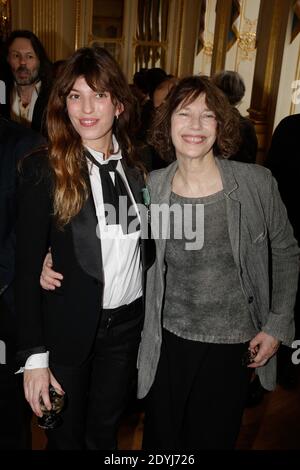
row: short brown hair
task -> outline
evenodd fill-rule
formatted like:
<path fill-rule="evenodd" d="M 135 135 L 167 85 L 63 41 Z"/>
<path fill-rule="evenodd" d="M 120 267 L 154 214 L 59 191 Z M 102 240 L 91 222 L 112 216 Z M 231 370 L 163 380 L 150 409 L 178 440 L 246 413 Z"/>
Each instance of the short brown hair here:
<path fill-rule="evenodd" d="M 223 93 L 214 85 L 209 77 L 205 76 L 192 76 L 181 79 L 177 85 L 172 88 L 166 101 L 158 109 L 150 131 L 148 141 L 156 149 L 163 159 L 170 161 L 176 159 L 175 150 L 171 138 L 171 118 L 174 111 L 181 105 L 188 105 L 196 99 L 202 94 L 205 94 L 206 104 L 209 109 L 215 113 L 217 122 L 217 137 L 213 148 L 214 154 L 228 158 L 238 150 L 240 143 L 239 120 L 239 112 L 231 106 Z"/>
<path fill-rule="evenodd" d="M 218 88 L 222 90 L 227 97 L 231 105 L 235 106 L 241 101 L 245 94 L 246 89 L 245 84 L 243 79 L 239 73 L 235 71 L 223 71 L 216 74 L 212 77 L 213 84 L 214 82 Z"/>

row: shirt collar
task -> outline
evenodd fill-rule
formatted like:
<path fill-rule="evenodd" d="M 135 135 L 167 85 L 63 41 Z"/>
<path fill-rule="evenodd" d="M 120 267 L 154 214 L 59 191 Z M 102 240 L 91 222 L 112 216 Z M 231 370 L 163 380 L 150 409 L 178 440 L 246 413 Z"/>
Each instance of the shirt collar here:
<path fill-rule="evenodd" d="M 38 96 L 40 92 L 41 86 L 41 82 L 39 79 L 39 81 L 35 83 L 34 90 L 33 90 L 36 94 Z M 14 92 L 16 96 L 20 99 L 18 92 L 18 88 L 16 82 L 14 82 Z"/>
<path fill-rule="evenodd" d="M 96 160 L 101 164 L 107 164 L 108 161 L 113 160 L 121 160 L 122 156 L 120 148 L 118 143 L 114 135 L 112 136 L 112 140 L 113 148 L 115 153 L 111 155 L 108 159 L 104 160 L 103 155 L 103 153 L 95 150 L 87 146 L 85 146 L 87 149 Z"/>

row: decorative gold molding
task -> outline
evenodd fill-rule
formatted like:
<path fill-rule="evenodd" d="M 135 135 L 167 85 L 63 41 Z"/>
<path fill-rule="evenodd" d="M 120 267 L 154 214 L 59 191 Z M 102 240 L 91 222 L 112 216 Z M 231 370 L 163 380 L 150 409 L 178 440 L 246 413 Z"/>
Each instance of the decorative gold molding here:
<path fill-rule="evenodd" d="M 119 44 L 123 45 L 125 40 L 124 37 L 118 38 L 111 38 L 99 37 L 92 34 L 89 34 L 88 39 L 88 43 L 97 42 L 113 44 Z"/>
<path fill-rule="evenodd" d="M 278 0 L 268 1 L 270 0 L 261 0 L 257 30 L 258 42 L 254 74 L 253 83 L 258 85 L 253 87 L 250 108 L 249 110 L 250 118 L 254 121 L 256 129 L 260 134 L 260 140 L 258 160 L 260 163 L 264 160 L 266 150 L 271 139 L 276 108 L 277 98 L 284 45 L 290 10 L 290 2 Z"/>
<path fill-rule="evenodd" d="M 75 8 L 76 8 L 75 14 L 76 18 L 75 23 L 75 49 L 85 46 L 89 44 L 89 38 L 92 34 L 93 9 L 93 0 L 76 0 L 76 4 Z"/>
<path fill-rule="evenodd" d="M 239 34 L 238 41 L 238 47 L 241 49 L 242 53 L 242 60 L 253 60 L 253 57 L 250 57 L 250 54 L 253 53 L 256 49 L 256 33 L 250 32 L 243 32 Z"/>
<path fill-rule="evenodd" d="M 162 47 L 166 49 L 168 46 L 168 41 L 154 41 L 138 40 L 135 38 L 133 38 L 132 42 L 133 46 L 153 46 Z M 115 38 L 113 42 L 117 41 L 116 40 Z"/>
<path fill-rule="evenodd" d="M 131 44 L 135 71 L 142 67 L 153 67 L 157 65 L 165 69 L 166 67 L 166 58 L 168 47 L 168 37 L 169 17 L 171 5 L 171 0 L 156 1 L 152 0 L 145 2 L 141 0 L 136 0 L 135 22 L 133 25 L 133 32 Z"/>
<path fill-rule="evenodd" d="M 51 60 L 56 60 L 56 31 L 58 31 L 58 14 L 59 0 L 33 0 L 33 31 L 39 38 L 43 44 Z"/>
<path fill-rule="evenodd" d="M 76 13 L 75 32 L 75 50 L 77 50 L 81 45 L 81 29 L 80 25 L 81 15 L 81 0 L 76 0 Z"/>
<path fill-rule="evenodd" d="M 204 42 L 203 53 L 208 56 L 212 56 L 213 54 L 213 42 L 210 41 L 206 41 Z"/>
<path fill-rule="evenodd" d="M 0 0 L 0 37 L 4 39 L 5 40 L 10 33 L 11 31 L 11 9 L 10 0 Z"/>
<path fill-rule="evenodd" d="M 230 27 L 231 11 L 232 0 L 217 0 L 216 9 L 216 20 L 215 24 L 214 45 L 212 59 L 211 70 L 211 74 L 213 74 L 224 69 L 226 57 L 228 40 L 228 32 Z"/>
<path fill-rule="evenodd" d="M 80 12 L 80 8 L 81 4 L 80 0 L 76 0 L 75 11 L 75 50 L 79 48 L 80 40 L 80 19 L 81 17 Z"/>
<path fill-rule="evenodd" d="M 243 30 L 238 35 L 238 41 L 237 43 L 242 55 L 239 58 L 239 62 L 245 60 L 252 61 L 254 58 L 254 53 L 257 47 L 256 39 L 257 39 L 256 33 L 257 25 L 257 19 L 251 20 L 245 16 L 245 9 L 243 4 L 242 18 Z"/>
<path fill-rule="evenodd" d="M 176 66 L 175 71 L 176 69 L 175 76 L 177 77 L 179 73 L 179 65 L 181 61 L 182 57 L 183 49 L 183 16 L 184 4 L 183 0 L 180 0 L 180 4 L 178 8 L 179 14 L 179 28 L 178 26 L 179 34 L 179 45 L 177 50 L 176 61 Z"/>

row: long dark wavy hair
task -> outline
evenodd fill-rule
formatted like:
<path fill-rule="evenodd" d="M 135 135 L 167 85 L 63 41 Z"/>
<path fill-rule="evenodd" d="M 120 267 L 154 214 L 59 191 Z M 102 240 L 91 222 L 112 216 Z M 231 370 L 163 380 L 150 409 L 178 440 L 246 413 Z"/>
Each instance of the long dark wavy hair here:
<path fill-rule="evenodd" d="M 240 144 L 239 119 L 239 112 L 230 105 L 227 98 L 217 86 L 213 84 L 210 78 L 206 76 L 192 76 L 181 79 L 177 85 L 172 88 L 165 102 L 158 108 L 149 134 L 148 141 L 155 148 L 162 158 L 168 161 L 175 160 L 176 156 L 174 147 L 171 138 L 171 119 L 172 115 L 177 108 L 188 105 L 198 98 L 201 94 L 205 95 L 206 104 L 209 110 L 214 111 L 217 122 L 217 137 L 213 149 L 214 154 L 228 158 L 238 150 Z"/>
<path fill-rule="evenodd" d="M 106 91 L 110 93 L 113 104 L 123 104 L 124 110 L 114 122 L 112 131 L 116 138 L 124 159 L 129 167 L 138 165 L 138 160 L 131 136 L 134 123 L 134 101 L 126 80 L 119 66 L 113 58 L 104 48 L 94 46 L 78 49 L 65 63 L 61 75 L 55 80 L 48 104 L 47 113 L 47 127 L 49 142 L 49 155 L 50 165 L 54 174 L 54 213 L 59 226 L 64 226 L 79 212 L 88 196 L 88 188 L 86 174 L 87 169 L 81 137 L 74 128 L 69 118 L 67 111 L 66 100 L 77 78 L 84 77 L 89 87 L 95 91 L 99 90 Z"/>

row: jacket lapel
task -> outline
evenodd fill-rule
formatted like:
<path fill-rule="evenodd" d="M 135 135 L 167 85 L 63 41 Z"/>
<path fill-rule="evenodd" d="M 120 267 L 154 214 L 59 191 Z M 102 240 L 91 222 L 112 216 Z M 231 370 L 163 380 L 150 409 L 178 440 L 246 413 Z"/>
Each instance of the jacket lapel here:
<path fill-rule="evenodd" d="M 128 167 L 124 161 L 123 162 L 123 158 L 121 161 L 128 183 L 133 194 L 135 200 L 137 204 L 139 204 L 143 203 L 142 196 L 142 191 L 141 191 L 144 185 L 144 182 L 142 177 L 140 173 L 134 168 Z"/>
<path fill-rule="evenodd" d="M 143 271 L 145 271 L 154 263 L 155 259 L 155 243 L 151 236 L 151 231 L 147 215 L 145 210 L 141 211 L 140 209 L 141 226 L 141 231 L 142 235 L 141 240 L 141 254 Z M 133 168 L 128 167 L 122 159 L 122 165 L 129 185 L 135 200 L 138 205 L 138 209 L 144 208 L 142 193 L 142 190 L 145 186 L 144 180 L 140 172 Z"/>
<path fill-rule="evenodd" d="M 241 209 L 240 204 L 234 191 L 239 188 L 233 172 L 232 166 L 224 159 L 216 158 L 216 162 L 219 168 L 221 175 L 225 197 L 226 202 L 226 206 L 228 227 L 229 236 L 231 244 L 232 250 L 233 255 L 236 266 L 240 266 L 240 235 L 241 213 Z"/>
<path fill-rule="evenodd" d="M 77 259 L 82 269 L 89 275 L 103 282 L 103 271 L 100 240 L 98 234 L 98 222 L 93 197 L 91 191 L 89 178 L 87 178 L 87 183 L 90 190 L 90 194 L 85 204 L 77 216 L 72 219 L 71 223 L 71 227 L 73 235 L 74 247 Z M 142 194 L 141 190 L 144 186 L 143 179 L 134 168 L 130 168 L 122 161 L 123 167 L 130 187 L 136 202 L 142 205 Z M 143 270 L 148 269 L 153 263 L 155 259 L 155 245 L 153 239 L 141 239 L 141 249 Z"/>
<path fill-rule="evenodd" d="M 161 225 L 160 216 L 155 212 L 161 208 L 163 212 L 163 207 L 169 207 L 170 203 L 170 198 L 173 178 L 177 170 L 178 166 L 177 161 L 168 166 L 161 174 L 162 178 L 156 180 L 155 189 L 151 187 L 151 173 L 149 179 L 149 183 L 151 202 L 151 226 L 153 234 L 156 238 L 157 250 L 157 256 L 159 265 L 163 266 L 166 246 L 166 236 L 161 236 Z M 167 211 L 163 218 L 164 218 L 164 230 L 167 234 L 169 230 L 169 211 Z"/>
<path fill-rule="evenodd" d="M 98 235 L 98 220 L 96 215 L 96 211 L 90 185 L 89 178 L 86 179 L 90 190 L 90 194 L 86 202 L 80 212 L 71 220 L 71 227 L 73 235 L 74 246 L 77 259 L 82 269 L 88 274 L 99 281 L 103 282 L 103 271 L 100 240 Z"/>

